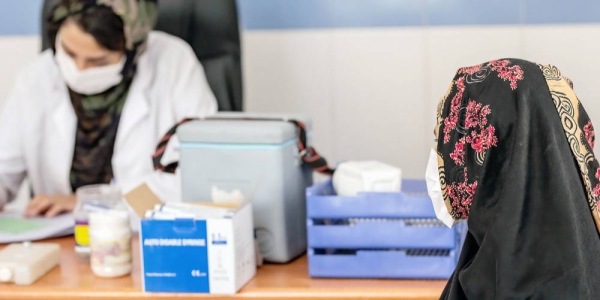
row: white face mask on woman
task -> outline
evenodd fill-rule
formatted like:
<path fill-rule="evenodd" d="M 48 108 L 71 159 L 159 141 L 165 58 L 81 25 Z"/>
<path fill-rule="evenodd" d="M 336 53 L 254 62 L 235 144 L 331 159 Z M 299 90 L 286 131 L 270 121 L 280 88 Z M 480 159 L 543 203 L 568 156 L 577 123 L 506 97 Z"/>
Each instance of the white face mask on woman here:
<path fill-rule="evenodd" d="M 100 67 L 95 67 L 83 70 L 79 70 L 74 60 L 67 54 L 58 41 L 60 39 L 57 37 L 55 60 L 67 85 L 75 92 L 85 95 L 94 95 L 105 91 L 121 82 L 122 78 L 122 71 L 125 64 L 125 57 L 124 55 L 118 63 Z"/>
<path fill-rule="evenodd" d="M 454 219 L 448 211 L 442 193 L 439 171 L 438 170 L 438 156 L 437 152 L 433 149 L 431 149 L 430 155 L 428 163 L 426 170 L 426 179 L 428 194 L 432 201 L 436 216 L 439 220 L 443 222 L 446 226 L 451 227 L 459 221 Z"/>

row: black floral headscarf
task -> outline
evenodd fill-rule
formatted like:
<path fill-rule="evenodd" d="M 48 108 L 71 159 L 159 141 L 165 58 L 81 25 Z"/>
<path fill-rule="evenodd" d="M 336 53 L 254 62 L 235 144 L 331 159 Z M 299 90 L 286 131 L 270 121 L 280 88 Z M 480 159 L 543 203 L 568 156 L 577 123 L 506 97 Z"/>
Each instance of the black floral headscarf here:
<path fill-rule="evenodd" d="M 595 138 L 592 123 L 573 90 L 571 81 L 564 77 L 556 67 L 514 59 L 503 59 L 459 69 L 446 96 L 441 99 L 438 109 L 438 163 L 443 195 L 449 212 L 455 219 L 467 218 L 469 228 L 457 267 L 441 298 L 446 299 L 596 299 L 600 293 L 600 249 L 598 200 L 600 195 L 600 168 L 593 152 Z"/>

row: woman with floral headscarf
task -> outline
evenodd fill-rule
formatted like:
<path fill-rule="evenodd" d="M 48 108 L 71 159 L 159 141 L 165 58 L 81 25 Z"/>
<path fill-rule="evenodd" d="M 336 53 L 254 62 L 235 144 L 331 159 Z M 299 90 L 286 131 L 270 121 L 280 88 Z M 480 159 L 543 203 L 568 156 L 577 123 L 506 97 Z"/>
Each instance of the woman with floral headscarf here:
<path fill-rule="evenodd" d="M 600 292 L 600 214 L 598 203 L 600 196 L 600 166 L 593 152 L 595 139 L 592 124 L 581 103 L 574 93 L 571 82 L 555 67 L 514 59 L 504 59 L 459 69 L 446 96 L 439 102 L 436 134 L 437 144 L 432 150 L 427 171 L 429 193 L 437 208 L 436 215 L 449 227 L 459 219 L 468 219 L 468 231 L 457 266 L 440 299 L 598 299 Z"/>
<path fill-rule="evenodd" d="M 202 68 L 190 47 L 182 40 L 164 33 L 152 31 L 157 15 L 156 2 L 149 0 L 60 0 L 48 17 L 49 38 L 52 46 L 18 75 L 14 89 L 0 119 L 0 193 L 0 206 L 13 199 L 23 179 L 29 176 L 34 197 L 24 213 L 29 216 L 40 215 L 52 216 L 73 209 L 75 203 L 74 190 L 85 185 L 114 182 L 126 190 L 144 181 L 158 183 L 156 190 L 176 193 L 176 178 L 151 179 L 157 176 L 167 176 L 153 173 L 152 154 L 160 138 L 173 124 L 186 117 L 197 117 L 217 112 L 216 101 L 208 85 Z"/>

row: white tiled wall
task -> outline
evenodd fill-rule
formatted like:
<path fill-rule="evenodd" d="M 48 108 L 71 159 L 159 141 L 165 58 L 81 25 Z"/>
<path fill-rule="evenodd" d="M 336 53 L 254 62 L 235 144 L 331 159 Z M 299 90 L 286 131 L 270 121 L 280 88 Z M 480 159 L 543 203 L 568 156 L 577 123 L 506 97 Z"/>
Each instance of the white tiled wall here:
<path fill-rule="evenodd" d="M 332 163 L 353 159 L 376 159 L 402 167 L 407 177 L 422 177 L 432 137 L 436 102 L 446 91 L 455 71 L 460 67 L 503 57 L 518 57 L 538 62 L 555 64 L 574 81 L 576 92 L 594 121 L 600 122 L 600 43 L 600 25 L 546 25 L 542 26 L 467 26 L 445 27 L 413 27 L 243 31 L 243 58 L 246 109 L 250 111 L 298 113 L 312 115 L 314 122 L 314 144 Z M 15 72 L 38 54 L 39 42 L 37 37 L 4 37 L 0 38 L 0 107 L 12 86 Z"/>
<path fill-rule="evenodd" d="M 13 86 L 16 73 L 24 66 L 38 55 L 41 48 L 41 40 L 36 36 L 0 36 L 0 106 L 2 108 Z"/>
<path fill-rule="evenodd" d="M 331 117 L 333 121 L 332 157 L 336 160 L 369 159 L 376 159 L 392 164 L 402 166 L 406 157 L 412 157 L 416 164 L 424 164 L 426 156 L 420 151 L 423 147 L 425 139 L 431 139 L 421 134 L 421 128 L 425 127 L 427 122 L 423 117 L 426 105 L 424 94 L 425 72 L 425 47 L 423 31 L 415 28 L 399 30 L 391 28 L 374 30 L 367 29 L 332 31 L 333 67 L 332 96 L 330 100 L 334 103 L 334 109 Z M 404 41 L 411 41 L 409 46 Z"/>
<path fill-rule="evenodd" d="M 553 63 L 574 81 L 576 92 L 593 120 L 600 123 L 600 102 L 595 101 L 600 94 L 600 25 L 546 25 L 542 26 L 476 26 L 369 28 L 269 31 L 248 31 L 243 33 L 246 106 L 249 111 L 283 111 L 309 113 L 315 120 L 315 146 L 333 162 L 354 159 L 375 159 L 400 166 L 407 177 L 423 177 L 428 150 L 432 143 L 432 132 L 437 101 L 446 91 L 455 71 L 460 67 L 472 65 L 499 58 L 513 57 L 526 59 L 541 63 Z"/>
<path fill-rule="evenodd" d="M 253 101 L 245 101 L 245 110 L 250 111 L 305 114 L 313 117 L 313 127 L 318 129 L 313 132 L 313 142 L 319 146 L 318 150 L 326 154 L 333 152 L 333 123 L 332 117 L 334 104 L 332 100 L 333 92 L 332 82 L 333 78 L 333 67 L 331 43 L 331 33 L 327 31 L 314 31 L 296 32 L 291 35 L 286 31 L 264 32 L 259 31 L 244 34 L 243 59 L 245 98 Z"/>

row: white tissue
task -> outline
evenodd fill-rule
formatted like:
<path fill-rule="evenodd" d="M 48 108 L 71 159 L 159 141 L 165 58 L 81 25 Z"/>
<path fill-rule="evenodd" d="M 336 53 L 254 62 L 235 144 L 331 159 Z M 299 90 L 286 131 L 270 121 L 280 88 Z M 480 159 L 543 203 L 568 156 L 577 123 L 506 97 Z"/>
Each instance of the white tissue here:
<path fill-rule="evenodd" d="M 402 174 L 400 169 L 378 161 L 351 161 L 342 163 L 337 167 L 333 177 L 333 186 L 339 196 L 354 196 L 360 192 L 399 192 L 401 188 L 401 184 Z"/>
<path fill-rule="evenodd" d="M 244 201 L 244 195 L 238 190 L 237 189 L 230 192 L 222 190 L 215 186 L 213 186 L 211 192 L 211 197 L 213 202 L 216 203 L 240 203 Z"/>

